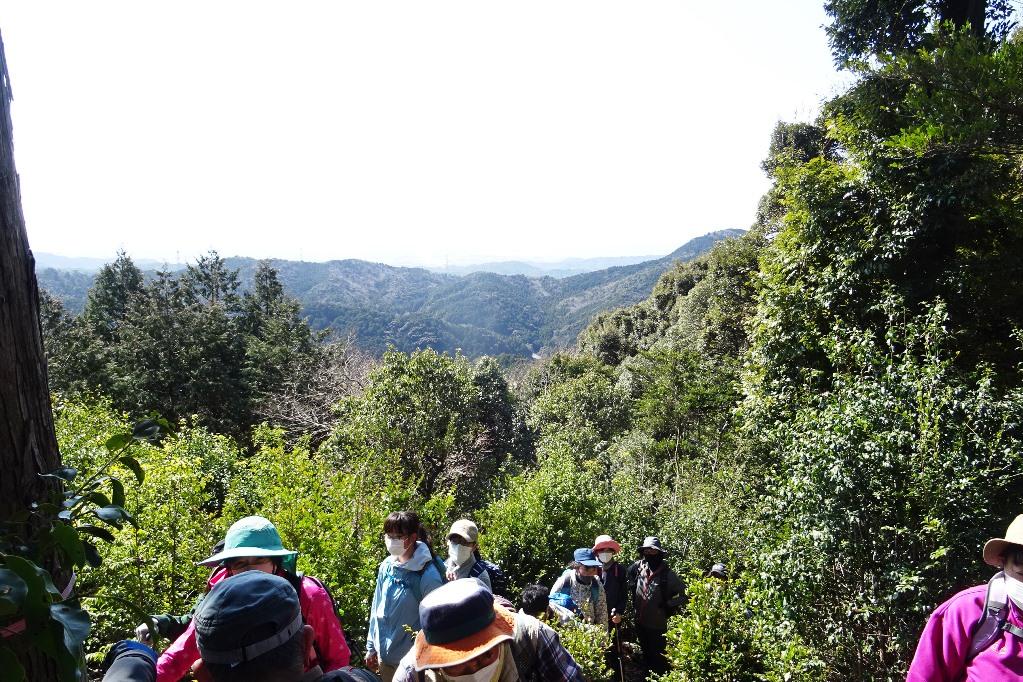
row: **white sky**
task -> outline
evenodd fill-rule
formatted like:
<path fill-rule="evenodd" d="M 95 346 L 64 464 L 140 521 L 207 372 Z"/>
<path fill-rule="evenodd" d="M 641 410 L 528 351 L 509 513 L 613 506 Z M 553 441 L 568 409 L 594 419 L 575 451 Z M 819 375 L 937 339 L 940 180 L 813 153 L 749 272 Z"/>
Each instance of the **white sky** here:
<path fill-rule="evenodd" d="M 135 257 L 186 261 L 211 248 L 225 255 L 319 260 L 357 258 L 397 264 L 662 254 L 711 229 L 749 226 L 767 181 L 759 168 L 775 121 L 812 118 L 822 101 L 839 90 L 824 32 L 823 0 L 736 0 L 726 3 L 673 1 L 531 0 L 264 2 L 65 2 L 5 0 L 0 17 L 12 85 L 15 144 L 31 248 L 64 255 L 112 257 L 118 247 Z"/>

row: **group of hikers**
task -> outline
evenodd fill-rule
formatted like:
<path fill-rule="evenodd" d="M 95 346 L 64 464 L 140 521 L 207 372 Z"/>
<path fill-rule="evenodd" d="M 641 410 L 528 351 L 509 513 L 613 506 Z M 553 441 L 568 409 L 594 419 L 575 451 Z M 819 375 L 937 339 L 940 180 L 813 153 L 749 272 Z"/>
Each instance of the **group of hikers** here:
<path fill-rule="evenodd" d="M 518 611 L 506 597 L 507 581 L 500 568 L 480 557 L 477 526 L 466 518 L 453 523 L 447 537 L 448 559 L 438 558 L 416 513 L 393 512 L 385 521 L 383 539 L 388 555 L 379 567 L 370 610 L 364 667 L 355 667 L 334 601 L 322 582 L 295 571 L 297 552 L 285 549 L 273 523 L 256 515 L 237 521 L 211 556 L 199 563 L 213 567 L 207 593 L 187 617 L 158 616 L 152 621 L 162 635 L 175 640 L 159 657 L 149 645 L 149 626 L 139 626 L 136 640 L 118 642 L 107 655 L 105 682 L 176 682 L 189 674 L 202 682 L 447 682 L 583 681 L 582 671 L 549 623 L 577 619 L 608 631 L 614 644 L 607 652 L 608 662 L 622 679 L 620 628 L 625 615 L 630 614 L 647 672 L 666 673 L 665 648 L 668 616 L 682 605 L 685 596 L 682 582 L 664 561 L 667 553 L 656 536 L 646 537 L 629 567 L 617 561 L 623 547 L 607 534 L 597 537 L 592 547 L 579 548 L 553 586 L 532 585 L 522 590 Z M 991 538 L 983 548 L 983 561 L 1001 570 L 987 583 L 960 592 L 934 610 L 921 636 L 908 675 L 908 682 L 1023 681 L 1023 514 L 1014 520 L 1003 538 Z M 727 579 L 724 566 L 716 563 L 707 575 Z"/>
<path fill-rule="evenodd" d="M 153 649 L 149 623 L 136 628 L 136 639 L 117 643 L 105 658 L 105 682 L 177 682 L 189 675 L 203 682 L 269 681 L 282 682 L 509 682 L 522 681 L 583 682 L 582 671 L 550 625 L 576 619 L 608 632 L 612 644 L 606 661 L 622 677 L 620 629 L 625 615 L 631 615 L 647 671 L 665 673 L 667 618 L 684 600 L 683 584 L 664 560 L 667 553 L 657 537 L 646 537 L 629 566 L 618 562 L 623 547 L 607 534 L 597 537 L 592 547 L 579 548 L 553 586 L 529 585 L 519 596 L 517 610 L 508 596 L 508 581 L 500 567 L 481 558 L 478 526 L 468 518 L 455 521 L 447 535 L 447 559 L 438 557 L 416 512 L 403 511 L 390 514 L 383 525 L 383 541 L 388 555 L 379 566 L 369 614 L 364 667 L 356 667 L 333 597 L 321 581 L 296 571 L 297 552 L 285 548 L 274 524 L 260 516 L 249 516 L 236 522 L 201 565 L 212 567 L 205 594 L 187 616 L 157 615 L 148 621 L 171 643 L 159 657 Z"/>

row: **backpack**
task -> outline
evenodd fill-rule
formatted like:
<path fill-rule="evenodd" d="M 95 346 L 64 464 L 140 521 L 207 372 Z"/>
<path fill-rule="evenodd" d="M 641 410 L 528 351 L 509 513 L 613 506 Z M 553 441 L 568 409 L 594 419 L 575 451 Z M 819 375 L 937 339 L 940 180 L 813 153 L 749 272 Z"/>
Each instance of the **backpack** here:
<path fill-rule="evenodd" d="M 1023 639 L 1023 629 L 1013 625 L 1006 620 L 1009 612 L 1007 592 L 1004 572 L 1000 571 L 989 581 L 986 593 L 984 609 L 980 618 L 974 626 L 970 647 L 966 660 L 969 661 L 1001 638 L 1003 632 L 1008 632 L 1019 639 Z"/>
<path fill-rule="evenodd" d="M 423 596 L 421 586 L 421 580 L 426 571 L 432 566 L 436 569 L 440 577 L 442 584 L 446 582 L 446 567 L 442 559 L 431 552 L 431 560 L 425 564 L 422 568 L 414 572 L 418 578 L 416 585 L 416 590 L 418 601 L 422 601 Z"/>
<path fill-rule="evenodd" d="M 508 579 L 503 571 L 497 564 L 483 559 L 478 559 L 470 570 L 469 577 L 476 578 L 486 570 L 490 578 L 492 593 L 496 595 L 507 596 L 509 586 Z"/>

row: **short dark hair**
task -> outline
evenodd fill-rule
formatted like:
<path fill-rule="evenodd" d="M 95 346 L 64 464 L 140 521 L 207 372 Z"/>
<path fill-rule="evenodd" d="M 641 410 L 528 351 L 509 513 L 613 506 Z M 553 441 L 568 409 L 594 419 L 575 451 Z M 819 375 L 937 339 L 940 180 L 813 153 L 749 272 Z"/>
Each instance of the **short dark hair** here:
<path fill-rule="evenodd" d="M 237 665 L 204 663 L 206 668 L 216 682 L 272 682 L 293 677 L 297 680 L 303 674 L 305 657 L 304 646 L 304 628 L 300 628 L 291 639 L 277 647 L 261 655 Z M 256 641 L 267 633 L 255 632 L 251 637 Z"/>
<path fill-rule="evenodd" d="M 549 588 L 543 585 L 535 584 L 526 587 L 523 591 L 521 597 L 521 608 L 527 615 L 538 616 L 546 612 L 549 605 Z"/>
<path fill-rule="evenodd" d="M 384 523 L 384 533 L 388 534 L 408 536 L 414 533 L 421 534 L 421 522 L 417 514 L 412 511 L 400 511 L 398 512 L 392 512 L 386 519 Z"/>

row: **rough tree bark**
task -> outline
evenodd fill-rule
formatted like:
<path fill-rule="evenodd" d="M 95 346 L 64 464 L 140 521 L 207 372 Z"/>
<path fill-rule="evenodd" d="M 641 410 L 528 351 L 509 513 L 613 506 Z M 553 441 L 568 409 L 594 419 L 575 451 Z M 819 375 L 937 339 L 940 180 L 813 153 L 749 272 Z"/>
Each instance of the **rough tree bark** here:
<path fill-rule="evenodd" d="M 54 429 L 39 317 L 37 284 L 34 269 L 34 259 L 29 249 L 21 203 L 19 181 L 14 162 L 10 105 L 12 97 L 2 38 L 0 34 L 0 524 L 24 516 L 32 501 L 46 497 L 52 490 L 51 484 L 38 475 L 60 467 L 60 458 Z M 54 663 L 39 652 L 19 647 L 12 642 L 30 680 L 55 680 L 57 675 Z M 46 566 L 60 587 L 67 580 L 55 565 Z"/>

